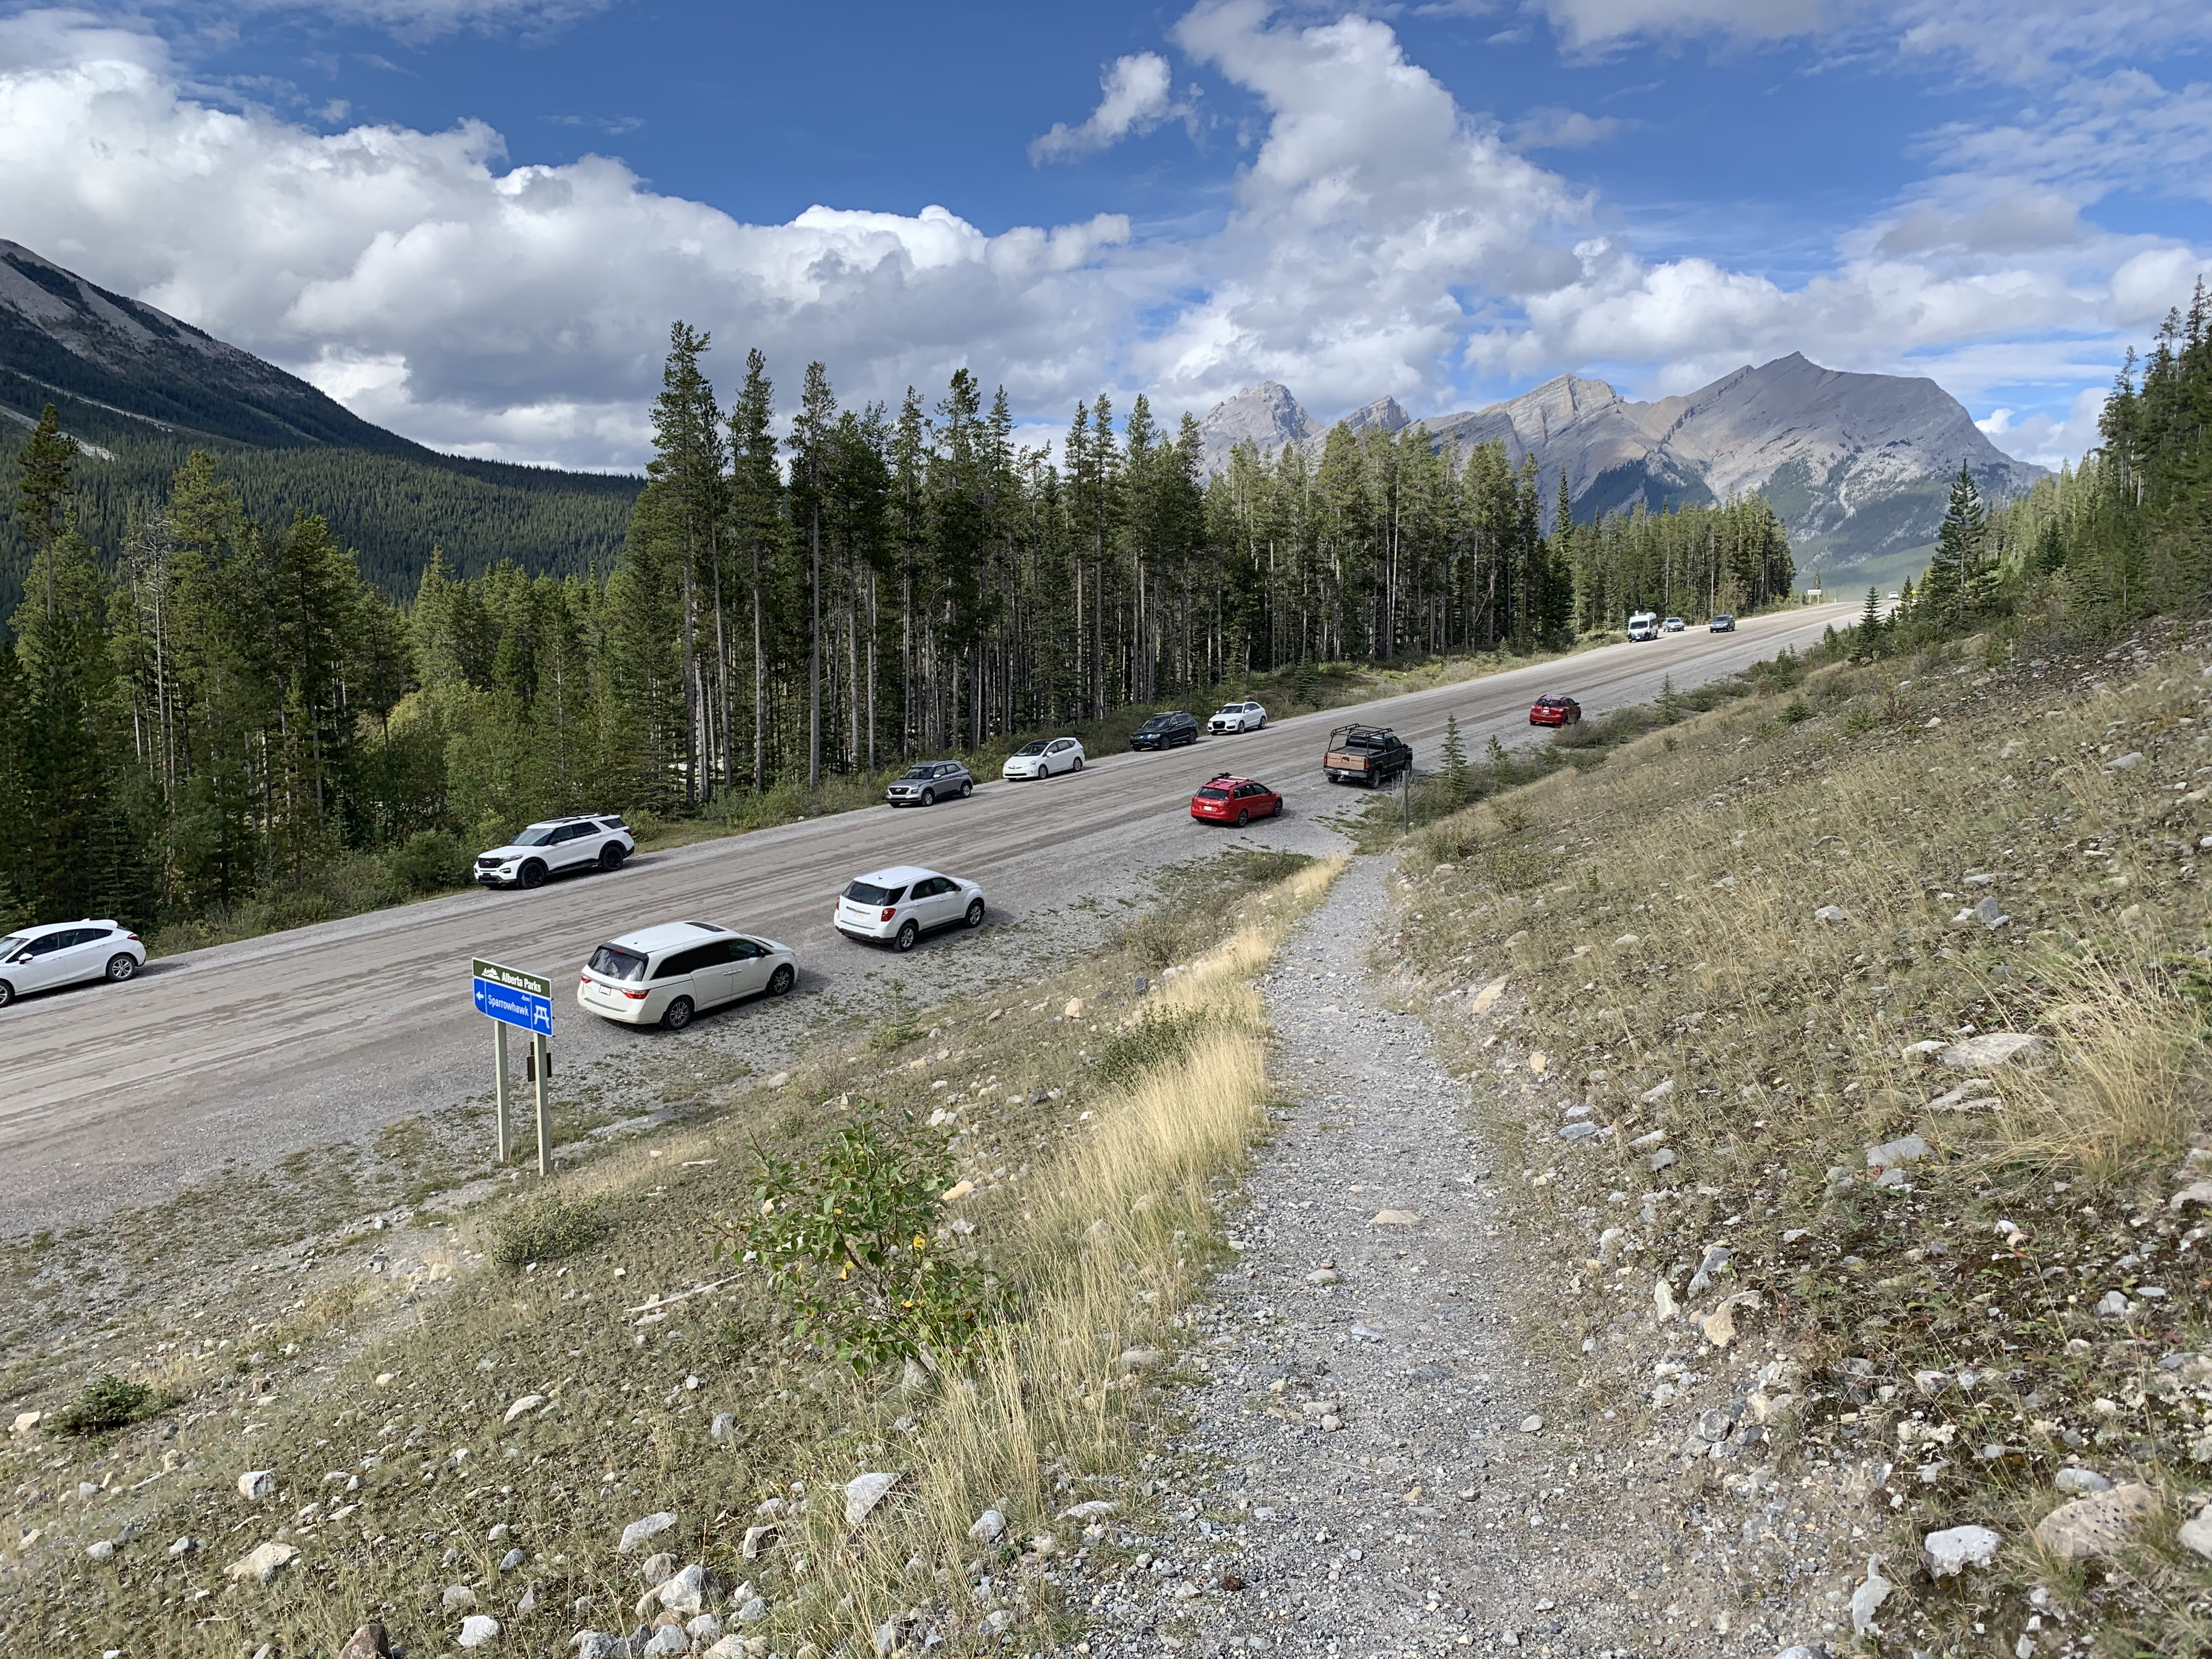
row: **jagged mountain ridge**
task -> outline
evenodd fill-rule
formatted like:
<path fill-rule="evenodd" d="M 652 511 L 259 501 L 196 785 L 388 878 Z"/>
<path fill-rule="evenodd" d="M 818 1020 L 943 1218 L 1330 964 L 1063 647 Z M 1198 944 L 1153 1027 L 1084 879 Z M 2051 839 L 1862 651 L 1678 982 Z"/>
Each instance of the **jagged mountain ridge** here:
<path fill-rule="evenodd" d="M 641 480 L 447 456 L 360 418 L 304 380 L 146 304 L 100 287 L 14 242 L 0 240 L 0 451 L 10 454 L 50 403 L 82 452 L 76 473 L 82 527 L 94 544 L 112 556 L 191 449 L 211 451 L 253 517 L 281 527 L 299 510 L 320 514 L 358 554 L 362 572 L 395 599 L 412 597 L 434 545 L 441 545 L 456 569 L 473 574 L 507 557 L 537 573 L 570 574 L 612 564 Z M 28 556 L 10 514 L 0 514 L 0 625 L 12 614 Z"/>
<path fill-rule="evenodd" d="M 1694 392 L 1643 404 L 1626 400 L 1605 381 L 1567 374 L 1489 408 L 1411 422 L 1393 398 L 1377 399 L 1345 419 L 1355 432 L 1419 425 L 1436 447 L 1502 441 L 1513 465 L 1534 454 L 1550 495 L 1563 471 L 1578 521 L 1644 500 L 1649 506 L 1703 504 L 1741 493 L 1764 493 L 1788 526 L 1800 567 L 1882 579 L 1913 565 L 1935 537 L 1952 477 L 1964 461 L 1986 495 L 1998 500 L 2024 490 L 2044 471 L 1999 452 L 1957 401 L 1930 379 L 1830 371 L 1796 354 L 1728 374 Z M 1326 434 L 1284 387 L 1267 382 L 1221 404 L 1201 422 L 1208 472 L 1220 468 L 1237 443 L 1250 440 L 1269 455 L 1294 442 L 1316 453 Z"/>

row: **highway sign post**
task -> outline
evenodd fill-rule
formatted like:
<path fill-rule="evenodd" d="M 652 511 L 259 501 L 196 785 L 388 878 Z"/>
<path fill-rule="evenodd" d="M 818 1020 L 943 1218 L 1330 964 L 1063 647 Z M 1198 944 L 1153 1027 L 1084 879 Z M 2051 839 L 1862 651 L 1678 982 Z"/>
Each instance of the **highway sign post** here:
<path fill-rule="evenodd" d="M 532 1048 L 528 1071 L 533 1085 L 539 1175 L 550 1175 L 550 1133 L 548 1090 L 550 1066 L 550 1040 L 553 1031 L 552 985 L 547 978 L 483 959 L 473 960 L 471 997 L 476 1008 L 495 1022 L 495 1131 L 498 1162 L 506 1163 L 513 1150 L 509 1109 L 509 1073 L 505 1032 L 510 1025 L 530 1034 Z"/>

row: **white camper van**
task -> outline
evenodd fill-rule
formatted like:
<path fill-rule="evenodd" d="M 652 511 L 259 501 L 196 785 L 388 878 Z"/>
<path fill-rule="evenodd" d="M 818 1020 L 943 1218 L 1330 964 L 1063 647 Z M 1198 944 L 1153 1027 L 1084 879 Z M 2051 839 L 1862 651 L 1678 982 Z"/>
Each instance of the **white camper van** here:
<path fill-rule="evenodd" d="M 1656 640 L 1660 636 L 1660 620 L 1655 612 L 1640 611 L 1631 616 L 1627 624 L 1627 637 L 1631 642 Z"/>

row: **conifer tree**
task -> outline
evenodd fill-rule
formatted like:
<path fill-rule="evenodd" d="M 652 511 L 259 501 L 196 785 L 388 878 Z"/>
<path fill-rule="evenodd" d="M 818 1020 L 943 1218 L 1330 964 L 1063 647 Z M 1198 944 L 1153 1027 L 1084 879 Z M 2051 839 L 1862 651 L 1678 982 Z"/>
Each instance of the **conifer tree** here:
<path fill-rule="evenodd" d="M 1876 588 L 1869 586 L 1857 629 L 1859 653 L 1869 657 L 1881 654 L 1883 623 L 1881 604 Z"/>
<path fill-rule="evenodd" d="M 1471 779 L 1467 755 L 1455 713 L 1449 712 L 1441 752 L 1443 775 L 1447 793 L 1455 803 L 1462 803 L 1469 797 Z"/>

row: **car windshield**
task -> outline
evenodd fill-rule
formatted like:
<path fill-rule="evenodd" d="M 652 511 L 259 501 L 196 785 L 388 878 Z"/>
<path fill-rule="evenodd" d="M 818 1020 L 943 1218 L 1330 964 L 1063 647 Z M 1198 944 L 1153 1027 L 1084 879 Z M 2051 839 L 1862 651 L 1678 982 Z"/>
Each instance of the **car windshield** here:
<path fill-rule="evenodd" d="M 1223 707 L 1218 713 L 1226 715 L 1237 715 L 1245 712 L 1243 704 L 1230 704 Z"/>
<path fill-rule="evenodd" d="M 28 935 L 12 935 L 0 939 L 0 959 L 5 959 L 24 946 L 28 941 Z"/>
<path fill-rule="evenodd" d="M 1170 717 L 1164 715 L 1156 715 L 1147 719 L 1138 730 L 1144 732 L 1155 732 L 1165 729 L 1172 723 Z"/>
<path fill-rule="evenodd" d="M 1048 746 L 1045 741 L 1040 740 L 1028 744 L 1017 751 L 1018 757 L 1033 757 L 1045 754 Z"/>
<path fill-rule="evenodd" d="M 916 765 L 908 769 L 902 776 L 906 779 L 915 780 L 933 778 L 936 774 L 933 767 L 927 765 Z"/>
<path fill-rule="evenodd" d="M 589 971 L 602 977 L 626 981 L 638 981 L 643 978 L 647 958 L 634 952 L 612 945 L 604 945 L 593 953 L 587 964 Z"/>
<path fill-rule="evenodd" d="M 529 826 L 517 836 L 512 845 L 521 847 L 540 847 L 547 844 L 560 825 L 547 823 Z"/>
<path fill-rule="evenodd" d="M 902 897 L 906 890 L 903 887 L 886 888 L 855 879 L 844 891 L 844 897 L 863 906 L 876 906 L 894 905 Z"/>
<path fill-rule="evenodd" d="M 1228 792 L 1223 788 L 1209 786 L 1199 789 L 1196 793 L 1196 799 L 1203 800 L 1216 801 L 1228 799 Z"/>

